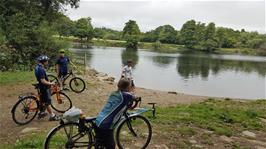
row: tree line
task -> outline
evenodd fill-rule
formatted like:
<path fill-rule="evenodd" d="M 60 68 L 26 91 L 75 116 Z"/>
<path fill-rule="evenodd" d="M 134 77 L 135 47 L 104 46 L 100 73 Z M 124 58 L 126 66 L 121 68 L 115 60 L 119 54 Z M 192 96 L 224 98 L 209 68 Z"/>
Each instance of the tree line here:
<path fill-rule="evenodd" d="M 240 31 L 222 27 L 216 27 L 214 23 L 207 24 L 190 20 L 184 23 L 182 27 L 179 31 L 170 25 L 159 26 L 153 30 L 145 32 L 141 32 L 136 21 L 132 20 L 126 22 L 122 31 L 115 30 L 103 27 L 94 27 L 92 26 L 90 17 L 82 18 L 74 21 L 63 14 L 65 6 L 70 6 L 73 8 L 78 8 L 80 0 L 11 0 L 6 1 L 0 0 L 0 70 L 4 71 L 12 69 L 31 69 L 35 62 L 34 58 L 41 54 L 46 54 L 53 58 L 56 56 L 58 49 L 67 47 L 68 43 L 60 37 L 74 36 L 83 41 L 89 41 L 95 38 L 107 40 L 122 40 L 126 41 L 126 47 L 130 48 L 137 49 L 139 42 L 154 42 L 155 48 L 160 46 L 161 43 L 184 45 L 185 48 L 198 50 L 213 51 L 219 48 L 241 48 L 266 49 L 266 35 L 255 32 L 248 32 L 243 29 Z"/>
<path fill-rule="evenodd" d="M 176 30 L 173 26 L 169 25 L 165 25 L 157 27 L 153 30 L 145 32 L 141 32 L 138 25 L 136 21 L 132 20 L 127 21 L 122 31 L 115 30 L 104 27 L 101 28 L 97 27 L 93 28 L 91 24 L 91 18 L 87 18 L 82 18 L 76 21 L 71 21 L 68 17 L 64 16 L 64 21 L 58 21 L 58 27 L 57 31 L 60 36 L 73 36 L 78 37 L 83 40 L 84 38 L 89 40 L 93 38 L 105 39 L 114 40 L 124 40 L 128 42 L 127 46 L 132 48 L 137 47 L 137 42 L 153 42 L 162 43 L 183 45 L 189 49 L 195 49 L 200 50 L 213 51 L 219 48 L 243 48 L 262 49 L 266 48 L 266 34 L 260 34 L 257 32 L 248 32 L 243 29 L 239 30 L 235 30 L 230 28 L 220 27 L 216 27 L 215 23 L 211 23 L 207 24 L 201 22 L 197 22 L 194 20 L 190 20 L 184 23 L 180 31 Z M 84 19 L 87 21 L 87 26 L 77 25 Z"/>

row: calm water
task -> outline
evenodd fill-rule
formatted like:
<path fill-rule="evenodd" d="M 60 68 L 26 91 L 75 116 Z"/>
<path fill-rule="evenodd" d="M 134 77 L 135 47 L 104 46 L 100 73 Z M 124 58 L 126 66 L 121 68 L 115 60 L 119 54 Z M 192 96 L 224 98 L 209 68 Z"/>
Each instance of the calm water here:
<path fill-rule="evenodd" d="M 84 56 L 84 52 L 87 52 L 88 65 L 101 72 L 104 72 L 119 79 L 123 64 L 128 59 L 132 59 L 135 63 L 133 72 L 136 86 L 167 91 L 175 91 L 189 94 L 210 96 L 240 98 L 251 99 L 265 98 L 266 70 L 266 57 L 251 56 L 229 55 L 199 54 L 168 54 L 151 52 L 140 49 L 138 51 L 126 50 L 123 48 L 102 48 L 94 47 L 91 49 L 80 49 L 76 48 L 72 50 L 78 55 Z"/>

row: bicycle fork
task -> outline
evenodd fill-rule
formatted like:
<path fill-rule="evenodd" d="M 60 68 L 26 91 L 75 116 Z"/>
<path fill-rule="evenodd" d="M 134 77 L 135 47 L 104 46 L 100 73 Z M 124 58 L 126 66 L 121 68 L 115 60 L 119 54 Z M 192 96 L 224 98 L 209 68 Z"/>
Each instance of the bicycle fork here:
<path fill-rule="evenodd" d="M 126 120 L 127 126 L 128 128 L 135 138 L 136 136 L 137 138 L 137 135 L 133 128 L 132 129 L 131 120 L 130 118 L 127 122 Z"/>

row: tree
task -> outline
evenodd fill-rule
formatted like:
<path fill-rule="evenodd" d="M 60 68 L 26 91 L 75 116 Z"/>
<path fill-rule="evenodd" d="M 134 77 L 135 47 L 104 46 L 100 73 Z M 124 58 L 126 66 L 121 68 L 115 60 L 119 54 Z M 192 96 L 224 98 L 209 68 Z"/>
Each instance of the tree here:
<path fill-rule="evenodd" d="M 84 38 L 86 38 L 87 41 L 92 39 L 93 37 L 93 28 L 91 24 L 91 18 L 87 17 L 89 18 L 82 18 L 76 21 L 75 24 L 75 29 L 74 34 L 75 36 L 80 38 L 82 40 Z"/>
<path fill-rule="evenodd" d="M 126 47 L 128 48 L 137 49 L 138 45 L 138 42 L 140 38 L 140 30 L 136 22 L 137 21 L 129 20 L 125 25 L 124 29 L 123 30 L 122 36 L 126 41 L 127 42 Z"/>
<path fill-rule="evenodd" d="M 71 20 L 70 19 L 70 18 L 62 14 L 60 14 L 60 16 L 53 24 L 54 29 L 56 30 L 60 37 L 63 36 L 69 36 L 73 34 L 75 27 L 75 25 L 73 21 Z"/>
<path fill-rule="evenodd" d="M 197 29 L 196 22 L 193 20 L 189 20 L 191 21 L 188 21 L 184 24 L 183 25 L 180 32 L 180 37 L 181 43 L 185 45 L 186 47 L 192 49 L 190 48 L 195 48 L 193 47 L 197 44 L 196 31 L 196 27 Z"/>
<path fill-rule="evenodd" d="M 203 45 L 204 49 L 208 51 L 212 51 L 216 49 L 218 46 L 218 45 L 215 35 L 216 27 L 215 29 L 215 24 L 213 23 L 209 23 L 207 27 L 206 27 L 204 39 L 204 43 Z"/>
<path fill-rule="evenodd" d="M 22 66 L 27 69 L 31 69 L 33 64 L 35 64 L 35 60 L 36 56 L 46 53 L 50 56 L 55 55 L 58 48 L 63 48 L 67 44 L 62 44 L 62 42 L 53 39 L 54 32 L 53 31 L 52 24 L 58 17 L 60 13 L 59 12 L 64 11 L 64 7 L 71 4 L 71 7 L 78 7 L 79 0 L 34 0 L 36 1 L 30 0 L 9 0 L 7 1 L 0 1 L 0 19 L 1 37 L 4 37 L 4 44 L 2 41 L 0 46 L 5 50 L 1 51 L 0 59 L 4 58 L 5 59 L 7 58 L 9 62 L 8 64 L 3 61 L 4 63 L 1 62 L 1 70 L 7 70 L 16 67 L 19 69 Z M 9 51 L 13 51 L 11 55 Z M 7 67 L 3 65 L 9 65 Z"/>

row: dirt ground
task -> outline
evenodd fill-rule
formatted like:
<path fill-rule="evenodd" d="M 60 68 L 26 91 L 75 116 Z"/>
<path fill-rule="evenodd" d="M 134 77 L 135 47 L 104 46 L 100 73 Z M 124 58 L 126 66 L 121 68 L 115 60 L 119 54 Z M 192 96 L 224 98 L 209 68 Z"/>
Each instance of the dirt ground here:
<path fill-rule="evenodd" d="M 47 133 L 52 128 L 58 124 L 58 122 L 50 122 L 46 119 L 40 119 L 42 120 L 35 119 L 30 123 L 23 126 L 19 126 L 13 122 L 11 115 L 11 109 L 18 99 L 18 95 L 25 93 L 31 92 L 35 92 L 33 86 L 31 86 L 32 81 L 28 83 L 9 86 L 0 86 L 0 111 L 1 115 L 0 120 L 0 144 L 8 144 L 12 143 L 18 139 L 22 138 L 29 133 L 23 133 L 24 128 L 38 128 L 33 132 L 36 133 L 43 132 Z M 77 94 L 69 91 L 65 93 L 70 97 L 72 101 L 74 106 L 82 109 L 84 113 L 88 116 L 95 116 L 99 112 L 106 101 L 110 93 L 116 89 L 116 85 L 110 82 L 99 81 L 99 79 L 95 77 L 95 73 L 88 73 L 85 78 L 88 83 L 86 90 L 83 93 Z M 136 91 L 137 95 L 142 97 L 143 100 L 142 105 L 147 105 L 147 103 L 152 102 L 157 103 L 157 106 L 173 106 L 178 103 L 187 104 L 195 102 L 199 102 L 209 97 L 206 97 L 189 95 L 178 93 L 177 94 L 140 88 L 137 88 Z M 149 148 L 180 148 L 176 146 L 169 146 L 167 147 L 164 143 L 169 136 L 164 138 L 163 136 L 167 134 L 157 134 L 158 131 L 155 129 L 161 129 L 154 126 L 155 130 L 153 134 L 153 138 Z M 225 140 L 219 136 L 216 136 L 217 140 L 216 147 L 214 148 L 227 148 L 224 144 Z M 249 146 L 253 146 L 255 149 L 257 145 L 262 148 L 266 148 L 266 144 L 260 141 L 258 142 L 249 143 Z M 172 135 L 170 141 L 174 142 L 178 140 L 182 140 L 182 136 L 178 136 L 174 131 L 173 134 L 169 134 L 167 135 Z M 203 138 L 193 138 L 185 141 L 190 141 L 195 143 L 195 140 Z M 195 148 L 206 148 L 206 146 L 195 146 Z M 242 139 L 238 142 L 247 142 L 246 140 Z M 199 130 L 199 132 L 205 132 L 205 130 Z M 240 138 L 236 138 L 231 141 L 236 140 Z M 206 131 L 206 134 L 210 133 Z M 208 148 L 213 148 L 209 146 Z"/>

